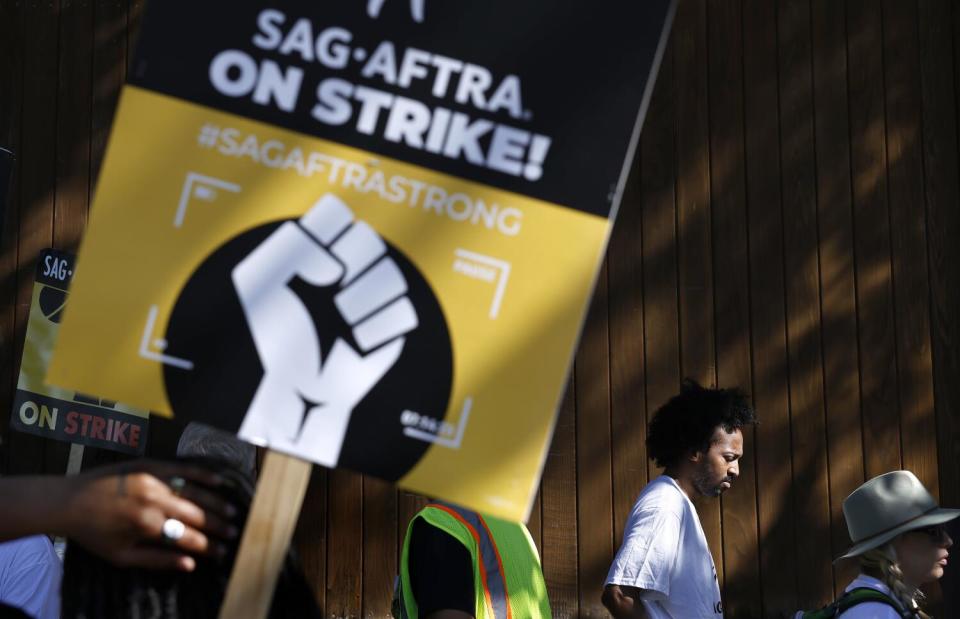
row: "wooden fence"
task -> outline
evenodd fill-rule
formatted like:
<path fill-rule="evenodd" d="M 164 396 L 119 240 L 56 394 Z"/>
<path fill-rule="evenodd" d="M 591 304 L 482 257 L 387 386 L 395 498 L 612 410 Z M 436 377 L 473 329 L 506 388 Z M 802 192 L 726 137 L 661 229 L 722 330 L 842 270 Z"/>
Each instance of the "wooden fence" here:
<path fill-rule="evenodd" d="M 688 375 L 708 384 L 741 385 L 751 394 L 762 422 L 748 437 L 741 479 L 720 501 L 702 501 L 698 507 L 716 559 L 728 617 L 758 617 L 823 603 L 852 575 L 849 566 L 832 567 L 831 560 L 848 544 L 840 501 L 866 478 L 895 468 L 908 467 L 948 506 L 960 507 L 960 202 L 957 83 L 960 78 L 960 14 L 949 0 L 682 0 L 643 132 L 641 145 L 590 313 L 529 527 L 539 547 L 556 617 L 606 616 L 599 602 L 603 581 L 633 500 L 656 470 L 645 456 L 646 421 Z M 66 467 L 67 446 L 7 432 L 7 418 L 19 363 L 37 251 L 48 246 L 74 250 L 78 245 L 142 9 L 142 0 L 0 0 L 0 145 L 14 149 L 18 160 L 0 247 L 0 419 L 3 473 L 62 472 Z M 405 525 L 424 500 L 359 474 L 316 470 L 295 538 L 310 580 L 328 617 L 386 617 Z M 171 452 L 178 430 L 174 422 L 153 421 L 152 454 Z M 85 466 L 115 458 L 89 449 Z"/>

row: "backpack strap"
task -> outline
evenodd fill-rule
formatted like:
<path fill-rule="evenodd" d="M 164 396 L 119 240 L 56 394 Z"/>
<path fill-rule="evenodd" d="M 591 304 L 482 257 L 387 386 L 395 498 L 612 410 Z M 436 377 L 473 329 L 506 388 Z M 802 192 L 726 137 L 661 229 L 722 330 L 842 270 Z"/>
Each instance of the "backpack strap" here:
<path fill-rule="evenodd" d="M 917 615 L 909 610 L 901 610 L 900 606 L 889 596 L 875 589 L 867 587 L 858 587 L 846 593 L 837 600 L 836 605 L 837 610 L 836 615 L 840 615 L 852 607 L 865 602 L 877 602 L 885 604 L 893 608 L 902 619 L 912 619 Z"/>

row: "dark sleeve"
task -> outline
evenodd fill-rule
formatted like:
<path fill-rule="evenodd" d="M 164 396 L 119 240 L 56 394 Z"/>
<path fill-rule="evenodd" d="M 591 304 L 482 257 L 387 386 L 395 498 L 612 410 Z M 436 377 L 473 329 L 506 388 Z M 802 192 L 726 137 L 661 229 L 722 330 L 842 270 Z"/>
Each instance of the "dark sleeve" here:
<path fill-rule="evenodd" d="M 474 615 L 475 607 L 473 566 L 469 551 L 458 540 L 418 517 L 413 523 L 408 557 L 411 586 L 421 618 L 440 610 L 460 610 L 470 615 Z"/>

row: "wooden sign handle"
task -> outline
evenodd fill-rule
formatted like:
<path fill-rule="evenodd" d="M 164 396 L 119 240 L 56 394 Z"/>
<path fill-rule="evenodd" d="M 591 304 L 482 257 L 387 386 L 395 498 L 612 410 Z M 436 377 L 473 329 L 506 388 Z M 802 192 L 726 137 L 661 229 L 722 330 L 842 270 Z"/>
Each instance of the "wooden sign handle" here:
<path fill-rule="evenodd" d="M 82 468 L 82 464 L 84 452 L 84 445 L 76 443 L 72 443 L 70 448 L 66 473 L 67 476 L 74 476 L 79 474 Z"/>
<path fill-rule="evenodd" d="M 270 450 L 266 455 L 231 576 L 219 615 L 219 619 L 262 619 L 267 616 L 278 577 L 290 543 L 309 481 L 312 466 L 309 462 Z"/>

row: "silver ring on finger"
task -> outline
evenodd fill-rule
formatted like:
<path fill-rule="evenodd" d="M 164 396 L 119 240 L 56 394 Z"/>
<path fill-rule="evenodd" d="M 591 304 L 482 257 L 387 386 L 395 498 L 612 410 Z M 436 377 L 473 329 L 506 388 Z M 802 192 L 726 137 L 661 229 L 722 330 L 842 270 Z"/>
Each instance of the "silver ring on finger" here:
<path fill-rule="evenodd" d="M 184 523 L 177 519 L 173 518 L 167 518 L 163 523 L 161 535 L 164 541 L 168 543 L 174 543 L 182 539 L 186 531 Z"/>

